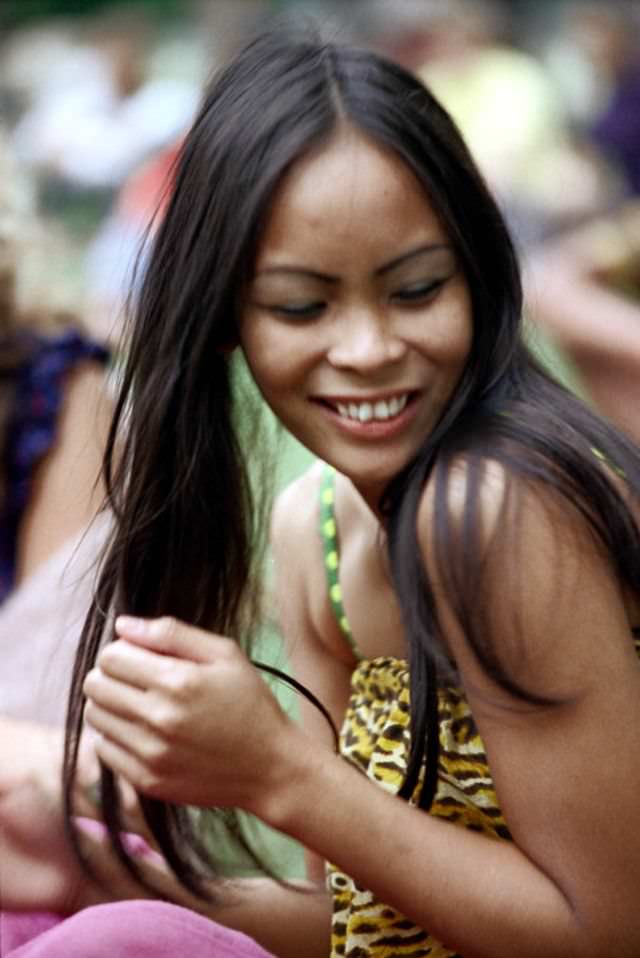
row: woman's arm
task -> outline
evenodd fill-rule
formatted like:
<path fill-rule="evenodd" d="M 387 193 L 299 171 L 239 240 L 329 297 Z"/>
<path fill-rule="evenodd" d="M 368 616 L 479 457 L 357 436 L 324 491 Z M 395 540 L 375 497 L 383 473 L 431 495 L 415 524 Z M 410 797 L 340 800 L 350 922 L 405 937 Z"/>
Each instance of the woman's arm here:
<path fill-rule="evenodd" d="M 112 404 L 106 389 L 106 375 L 102 365 L 92 362 L 83 364 L 65 377 L 64 396 L 53 446 L 36 471 L 29 501 L 22 520 L 18 538 L 17 577 L 18 583 L 32 573 L 72 536 L 80 532 L 92 518 L 101 504 L 104 492 L 100 478 L 100 469 Z"/>

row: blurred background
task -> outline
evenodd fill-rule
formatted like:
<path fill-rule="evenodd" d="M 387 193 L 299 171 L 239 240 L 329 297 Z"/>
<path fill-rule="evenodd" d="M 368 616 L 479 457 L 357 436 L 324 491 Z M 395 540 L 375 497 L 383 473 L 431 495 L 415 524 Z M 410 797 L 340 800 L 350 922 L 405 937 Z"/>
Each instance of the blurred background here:
<path fill-rule="evenodd" d="M 539 322 L 575 365 L 581 363 L 548 295 L 564 298 L 570 291 L 549 286 L 548 276 L 561 260 L 565 273 L 568 263 L 557 248 L 558 238 L 580 236 L 580 250 L 573 249 L 570 266 L 585 283 L 594 277 L 627 295 L 636 293 L 635 262 L 621 262 L 636 239 L 632 201 L 640 189 L 640 0 L 585 2 L 567 0 L 246 0 L 0 0 L 0 193 L 15 219 L 36 212 L 41 226 L 40 251 L 34 234 L 25 245 L 21 285 L 25 296 L 80 308 L 96 338 L 113 338 L 131 260 L 143 226 L 157 202 L 160 186 L 182 135 L 194 115 L 204 81 L 245 37 L 275 15 L 290 11 L 313 18 L 337 37 L 373 46 L 420 73 L 453 114 L 505 210 L 524 259 L 532 264 L 531 303 L 541 294 Z M 622 225 L 605 238 L 600 220 L 615 213 Z M 584 239 L 583 226 L 594 223 L 594 237 Z"/>
<path fill-rule="evenodd" d="M 509 219 L 526 268 L 529 309 L 536 344 L 565 378 L 625 427 L 637 430 L 627 406 L 635 397 L 633 382 L 622 391 L 616 351 L 640 364 L 640 341 L 629 306 L 638 293 L 638 218 L 635 198 L 640 190 L 640 0 L 585 2 L 573 0 L 256 0 L 0 0 L 0 195 L 5 227 L 21 244 L 19 293 L 30 303 L 42 301 L 80 311 L 96 340 L 114 339 L 128 272 L 144 225 L 157 203 L 161 184 L 208 76 L 248 34 L 284 11 L 311 17 L 337 37 L 373 46 L 420 74 L 452 112 Z M 611 320 L 604 322 L 600 309 L 611 309 Z M 607 397 L 612 388 L 625 396 Z"/>
<path fill-rule="evenodd" d="M 0 0 L 0 190 L 5 230 L 18 235 L 21 245 L 20 296 L 80 311 L 96 340 L 114 339 L 128 273 L 143 226 L 156 205 L 161 184 L 208 76 L 248 34 L 282 12 L 311 17 L 337 38 L 373 46 L 422 75 L 457 120 L 511 224 L 526 269 L 529 309 L 536 345 L 570 383 L 631 431 L 637 430 L 628 406 L 635 398 L 635 375 L 627 375 L 630 356 L 640 365 L 640 326 L 635 330 L 640 232 L 635 198 L 640 190 L 640 0 L 593 2 L 573 0 L 226 0 Z"/>

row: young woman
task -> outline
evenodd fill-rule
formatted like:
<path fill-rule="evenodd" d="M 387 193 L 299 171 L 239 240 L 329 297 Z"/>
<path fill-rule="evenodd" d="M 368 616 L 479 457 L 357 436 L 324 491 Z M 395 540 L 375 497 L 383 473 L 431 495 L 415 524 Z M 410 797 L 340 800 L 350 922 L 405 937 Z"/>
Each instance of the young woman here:
<path fill-rule="evenodd" d="M 635 447 L 552 382 L 533 362 L 522 340 L 520 288 L 516 260 L 502 221 L 449 117 L 415 78 L 373 54 L 279 34 L 256 40 L 215 80 L 186 142 L 133 316 L 129 358 L 111 438 L 122 435 L 123 453 L 107 476 L 117 524 L 78 658 L 70 713 L 66 787 L 68 813 L 82 714 L 99 736 L 104 817 L 121 861 L 147 883 L 142 894 L 168 896 L 194 911 L 152 901 L 91 907 L 24 947 L 19 958 L 70 953 L 74 937 L 95 929 L 86 956 L 141 947 L 144 919 L 169 952 L 173 927 L 202 954 L 234 954 L 234 938 L 193 911 L 250 936 L 278 957 L 457 955 L 472 958 L 637 956 L 640 946 L 640 839 L 633 822 L 640 777 L 640 672 L 632 633 L 640 621 L 639 457 Z M 238 401 L 229 388 L 233 348 L 238 345 L 265 400 L 284 425 L 322 461 L 283 494 L 274 513 L 273 535 L 282 619 L 297 677 L 308 691 L 302 728 L 285 715 L 236 637 L 250 635 L 255 589 L 254 543 L 261 521 L 237 429 Z M 302 891 L 266 878 L 222 885 L 204 874 L 198 844 L 189 834 L 185 805 L 240 808 L 294 837 L 308 849 L 311 890 Z M 50 865 L 49 907 L 75 909 L 132 891 L 97 839 L 74 833 L 103 886 L 82 884 L 68 857 Z M 179 881 L 155 858 L 127 855 L 113 776 L 138 788 L 147 825 Z M 33 908 L 17 850 L 8 903 Z M 337 753 L 320 702 L 341 731 Z M 317 877 L 329 861 L 326 893 Z"/>

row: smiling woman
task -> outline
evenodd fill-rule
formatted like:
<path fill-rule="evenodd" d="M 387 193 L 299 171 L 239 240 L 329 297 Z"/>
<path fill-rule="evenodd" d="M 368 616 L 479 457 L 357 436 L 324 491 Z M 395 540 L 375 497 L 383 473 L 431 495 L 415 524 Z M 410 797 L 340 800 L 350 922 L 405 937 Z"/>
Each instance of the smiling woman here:
<path fill-rule="evenodd" d="M 178 901 L 183 950 L 229 956 L 270 952 L 282 958 L 387 958 L 391 955 L 478 958 L 636 958 L 640 950 L 640 835 L 634 825 L 640 778 L 640 672 L 633 634 L 640 621 L 640 452 L 547 376 L 527 351 L 521 332 L 521 290 L 514 250 L 497 209 L 449 117 L 414 76 L 374 54 L 280 32 L 257 38 L 214 80 L 178 160 L 172 195 L 131 312 L 128 356 L 107 456 L 107 486 L 117 523 L 76 661 L 67 744 L 66 810 L 77 849 L 101 885 L 81 882 L 68 857 L 46 862 L 56 888 L 39 903 L 80 912 L 54 931 L 60 954 L 68 954 L 94 921 L 92 904 L 136 893 Z M 230 388 L 235 344 L 276 417 L 319 460 L 277 500 L 271 523 L 280 618 L 303 702 L 301 725 L 283 712 L 251 658 L 250 636 L 256 620 L 256 534 L 266 527 L 261 485 L 248 483 L 249 461 L 259 447 L 240 443 L 235 427 L 248 409 Z M 302 843 L 309 853 L 306 893 L 268 878 L 221 884 L 195 833 L 189 806 L 241 809 Z M 109 839 L 95 842 L 73 826 L 73 782 L 83 717 L 99 736 L 102 806 Z M 118 917 L 136 913 L 131 905 L 105 904 L 89 958 L 127 951 L 158 939 Z M 122 785 L 138 790 L 147 838 L 164 856 L 131 853 L 119 804 Z M 10 902 L 31 905 L 18 835 L 11 845 Z M 176 906 L 154 904 L 155 930 L 175 929 Z M 46 934 L 18 955 L 34 958 Z M 221 937 L 217 921 L 244 935 Z M 123 449 L 113 469 L 115 437 Z"/>

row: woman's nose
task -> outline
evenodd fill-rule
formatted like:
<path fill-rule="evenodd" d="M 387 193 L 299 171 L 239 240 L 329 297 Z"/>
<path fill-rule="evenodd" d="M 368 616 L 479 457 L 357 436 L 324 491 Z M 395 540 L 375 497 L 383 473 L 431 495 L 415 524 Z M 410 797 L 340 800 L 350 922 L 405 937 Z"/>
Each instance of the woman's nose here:
<path fill-rule="evenodd" d="M 373 313 L 358 313 L 358 315 L 340 319 L 334 324 L 332 332 L 334 339 L 328 351 L 329 362 L 336 367 L 367 371 L 395 363 L 402 359 L 406 351 L 406 344 L 397 334 L 387 317 Z"/>

